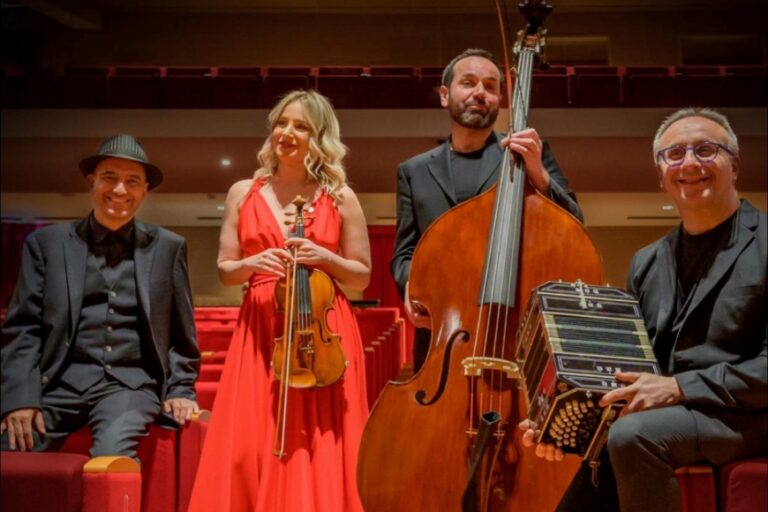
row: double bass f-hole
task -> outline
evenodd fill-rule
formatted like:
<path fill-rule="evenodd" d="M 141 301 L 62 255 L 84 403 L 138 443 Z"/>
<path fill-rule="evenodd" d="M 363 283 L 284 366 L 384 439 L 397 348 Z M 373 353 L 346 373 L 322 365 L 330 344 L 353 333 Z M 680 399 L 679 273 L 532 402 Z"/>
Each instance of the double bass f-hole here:
<path fill-rule="evenodd" d="M 285 437 L 288 410 L 289 388 L 304 389 L 331 385 L 340 379 L 348 363 L 342 349 L 339 335 L 330 330 L 327 323 L 327 315 L 332 309 L 335 296 L 335 288 L 332 279 L 322 271 L 310 268 L 302 264 L 294 263 L 287 266 L 285 279 L 277 283 L 275 294 L 278 310 L 283 312 L 283 334 L 276 338 L 271 363 L 279 386 L 274 453 L 280 459 L 286 454 Z M 290 224 L 295 224 L 294 236 L 303 238 L 305 223 L 304 207 L 306 200 L 298 195 L 292 202 L 296 207 L 295 220 Z M 295 249 L 292 255 L 295 261 L 296 253 Z"/>

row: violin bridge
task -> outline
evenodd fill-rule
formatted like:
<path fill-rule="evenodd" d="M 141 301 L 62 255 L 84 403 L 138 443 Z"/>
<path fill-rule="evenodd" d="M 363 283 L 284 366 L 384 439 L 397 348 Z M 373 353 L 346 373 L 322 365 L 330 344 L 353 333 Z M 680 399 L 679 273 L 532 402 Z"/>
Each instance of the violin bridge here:
<path fill-rule="evenodd" d="M 509 379 L 520 379 L 519 365 L 515 362 L 495 357 L 468 357 L 462 360 L 462 365 L 464 369 L 464 375 L 470 377 L 480 377 L 484 371 L 490 370 L 503 372 Z"/>

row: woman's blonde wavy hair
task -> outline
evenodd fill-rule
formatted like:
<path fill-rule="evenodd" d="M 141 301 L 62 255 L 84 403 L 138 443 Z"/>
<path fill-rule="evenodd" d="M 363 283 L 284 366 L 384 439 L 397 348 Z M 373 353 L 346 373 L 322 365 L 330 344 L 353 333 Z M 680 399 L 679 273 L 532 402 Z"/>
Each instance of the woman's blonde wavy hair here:
<path fill-rule="evenodd" d="M 268 115 L 268 124 L 269 134 L 258 154 L 258 159 L 261 166 L 254 174 L 254 179 L 266 176 L 273 176 L 278 166 L 278 159 L 272 143 L 271 135 L 275 126 L 286 106 L 295 101 L 300 101 L 311 130 L 309 141 L 309 150 L 304 162 L 307 172 L 337 201 L 341 200 L 340 192 L 346 183 L 346 174 L 342 161 L 347 152 L 347 147 L 341 142 L 339 124 L 331 103 L 326 97 L 313 90 L 294 90 L 284 95 Z"/>

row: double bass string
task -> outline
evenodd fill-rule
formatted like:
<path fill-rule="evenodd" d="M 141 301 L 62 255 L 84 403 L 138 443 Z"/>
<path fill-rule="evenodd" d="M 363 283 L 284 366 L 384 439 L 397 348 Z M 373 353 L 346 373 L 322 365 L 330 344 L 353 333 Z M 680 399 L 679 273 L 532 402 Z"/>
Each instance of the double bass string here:
<path fill-rule="evenodd" d="M 517 238 L 513 257 L 517 257 L 521 221 L 520 217 L 522 209 L 520 202 L 523 198 L 524 176 L 522 169 L 522 162 L 518 156 L 514 169 L 514 175 L 510 176 L 511 153 L 508 148 L 505 153 L 497 191 L 498 197 L 507 198 L 510 180 L 513 187 L 511 205 L 501 203 L 493 214 L 489 246 L 493 247 L 495 234 L 501 223 L 503 233 L 508 233 L 510 220 L 514 224 L 512 232 Z M 503 359 L 506 353 L 509 316 L 505 311 L 511 297 L 505 297 L 503 302 L 491 301 L 486 305 L 482 299 L 480 306 L 482 310 L 477 321 L 473 354 L 477 356 L 481 325 L 485 321 L 485 331 L 483 337 L 483 356 Z M 534 51 L 525 47 L 521 41 L 518 80 L 514 89 L 515 95 L 510 104 L 512 122 L 510 132 L 518 131 L 527 126 L 527 107 L 530 94 L 530 81 Z M 516 265 L 511 265 L 505 277 L 496 258 L 494 267 L 490 265 L 483 277 L 481 297 L 486 297 L 485 292 L 490 287 L 490 295 L 494 296 L 498 283 L 506 278 L 508 295 L 516 293 L 512 286 L 513 280 L 518 269 Z M 505 374 L 493 371 L 490 377 L 490 390 L 486 405 L 486 398 L 482 392 L 478 399 L 484 410 L 493 409 L 494 401 L 496 410 L 503 415 L 502 393 L 494 390 L 501 390 Z M 470 390 L 471 392 L 470 429 L 475 425 L 474 413 L 475 383 L 473 377 Z M 507 85 L 508 91 L 511 80 L 507 72 Z M 490 333 L 493 322 L 493 334 Z"/>

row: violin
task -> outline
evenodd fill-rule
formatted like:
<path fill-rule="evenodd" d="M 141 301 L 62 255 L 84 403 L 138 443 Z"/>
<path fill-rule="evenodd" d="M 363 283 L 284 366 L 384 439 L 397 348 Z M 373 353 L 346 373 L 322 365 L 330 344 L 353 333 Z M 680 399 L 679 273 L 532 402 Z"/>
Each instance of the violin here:
<path fill-rule="evenodd" d="M 343 374 L 348 363 L 343 352 L 339 335 L 331 331 L 327 323 L 327 315 L 333 308 L 335 289 L 333 281 L 326 273 L 297 263 L 288 266 L 285 279 L 278 282 L 275 292 L 278 308 L 283 314 L 283 334 L 275 339 L 271 365 L 280 384 L 274 455 L 281 459 L 285 454 L 285 431 L 288 407 L 289 387 L 300 389 L 328 386 L 339 380 Z M 296 207 L 294 237 L 304 238 L 304 207 L 306 200 L 299 195 L 292 202 Z"/>

